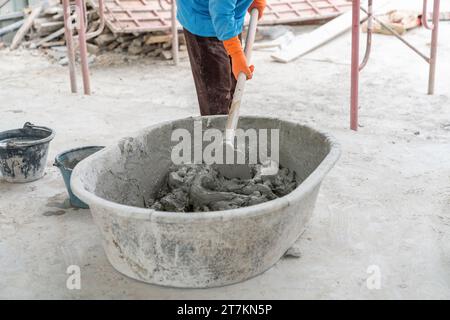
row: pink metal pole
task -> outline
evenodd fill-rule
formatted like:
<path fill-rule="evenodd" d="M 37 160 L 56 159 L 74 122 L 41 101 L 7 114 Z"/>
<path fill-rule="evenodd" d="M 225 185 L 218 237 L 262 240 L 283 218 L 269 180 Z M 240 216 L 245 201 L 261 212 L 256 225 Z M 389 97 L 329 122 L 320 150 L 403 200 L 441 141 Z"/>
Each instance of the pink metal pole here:
<path fill-rule="evenodd" d="M 372 0 L 368 0 L 368 9 L 367 16 L 368 14 L 367 27 L 366 50 L 362 61 L 359 67 L 359 71 L 361 71 L 366 65 L 370 57 L 371 50 L 372 44 L 373 24 L 373 2 Z"/>
<path fill-rule="evenodd" d="M 438 32 L 440 8 L 440 0 L 434 0 L 433 13 L 433 24 L 432 35 L 431 48 L 429 64 L 430 64 L 429 72 L 428 93 L 430 95 L 434 94 L 435 81 L 436 63 L 437 52 Z"/>
<path fill-rule="evenodd" d="M 70 79 L 71 92 L 76 94 L 77 90 L 76 78 L 75 67 L 75 55 L 73 43 L 72 28 L 72 20 L 70 12 L 69 0 L 63 0 L 63 12 L 64 20 L 65 36 L 67 53 Z"/>
<path fill-rule="evenodd" d="M 86 34 L 85 19 L 84 0 L 76 0 L 76 5 L 78 9 L 77 12 L 77 26 L 80 55 L 84 92 L 87 96 L 91 94 L 90 85 L 90 81 L 88 65 L 87 56 Z"/>
<path fill-rule="evenodd" d="M 351 61 L 351 94 L 350 117 L 350 128 L 356 131 L 358 127 L 358 98 L 359 76 L 359 43 L 360 11 L 360 0 L 353 0 L 352 5 L 352 38 Z"/>
<path fill-rule="evenodd" d="M 173 61 L 175 65 L 179 65 L 179 55 L 178 34 L 178 29 L 176 15 L 176 0 L 172 0 L 171 7 L 171 18 L 172 38 L 172 49 Z"/>
<path fill-rule="evenodd" d="M 427 3 L 427 0 L 423 0 L 423 8 L 422 13 L 421 22 L 425 29 L 431 30 L 433 29 L 433 25 L 430 26 L 428 23 Z"/>

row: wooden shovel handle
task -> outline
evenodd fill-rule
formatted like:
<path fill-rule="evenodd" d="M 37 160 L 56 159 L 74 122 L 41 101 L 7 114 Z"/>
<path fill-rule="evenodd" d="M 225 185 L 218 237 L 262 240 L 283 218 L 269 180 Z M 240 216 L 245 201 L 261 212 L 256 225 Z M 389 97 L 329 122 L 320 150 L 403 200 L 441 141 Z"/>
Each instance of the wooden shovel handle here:
<path fill-rule="evenodd" d="M 241 100 L 243 93 L 246 81 L 246 76 L 242 71 L 238 76 L 237 82 L 233 98 L 227 120 L 226 127 L 227 130 L 230 129 L 233 131 L 236 129 L 239 117 L 239 111 Z M 248 65 L 250 65 L 252 55 L 252 51 L 253 45 L 255 38 L 258 19 L 258 10 L 254 8 L 251 12 L 250 23 L 249 22 L 248 33 L 246 39 L 244 51 L 247 61 Z"/>

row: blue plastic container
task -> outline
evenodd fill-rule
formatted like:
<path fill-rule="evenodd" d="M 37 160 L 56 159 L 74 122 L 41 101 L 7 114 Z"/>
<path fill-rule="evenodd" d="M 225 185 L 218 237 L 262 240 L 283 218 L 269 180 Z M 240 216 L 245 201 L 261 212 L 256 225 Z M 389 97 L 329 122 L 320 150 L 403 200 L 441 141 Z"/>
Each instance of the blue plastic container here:
<path fill-rule="evenodd" d="M 55 161 L 53 165 L 59 168 L 61 172 L 70 198 L 70 202 L 73 207 L 88 209 L 88 205 L 83 202 L 77 197 L 73 194 L 70 185 L 70 180 L 72 171 L 79 162 L 96 152 L 104 148 L 103 146 L 87 146 L 69 150 L 61 153 L 56 156 Z"/>

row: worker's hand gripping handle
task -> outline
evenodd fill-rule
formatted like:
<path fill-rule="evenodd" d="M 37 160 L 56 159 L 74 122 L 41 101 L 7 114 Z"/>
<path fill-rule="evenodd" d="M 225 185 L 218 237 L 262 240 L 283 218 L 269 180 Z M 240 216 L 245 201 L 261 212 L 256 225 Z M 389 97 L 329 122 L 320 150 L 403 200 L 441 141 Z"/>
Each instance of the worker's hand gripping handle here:
<path fill-rule="evenodd" d="M 234 144 L 234 132 L 237 126 L 238 121 L 239 117 L 239 111 L 241 100 L 243 93 L 245 85 L 247 79 L 245 74 L 242 71 L 238 76 L 234 94 L 230 109 L 227 120 L 226 129 L 226 138 L 227 142 Z M 251 11 L 251 15 L 245 45 L 244 52 L 249 66 L 251 62 L 252 51 L 253 45 L 255 38 L 258 19 L 258 10 L 255 8 Z"/>

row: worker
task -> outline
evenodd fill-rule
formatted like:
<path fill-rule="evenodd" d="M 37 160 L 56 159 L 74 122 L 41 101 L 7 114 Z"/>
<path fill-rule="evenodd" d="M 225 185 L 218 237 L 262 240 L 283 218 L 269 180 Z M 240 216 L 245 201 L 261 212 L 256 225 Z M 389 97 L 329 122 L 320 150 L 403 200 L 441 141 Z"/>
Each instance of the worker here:
<path fill-rule="evenodd" d="M 198 99 L 201 115 L 207 115 L 228 114 L 231 104 L 238 74 L 243 71 L 249 80 L 253 77 L 254 66 L 247 63 L 241 43 L 240 35 L 243 29 L 245 14 L 254 8 L 258 9 L 258 19 L 262 18 L 267 0 L 177 0 L 178 11 L 177 17 L 183 28 L 185 39 Z"/>

